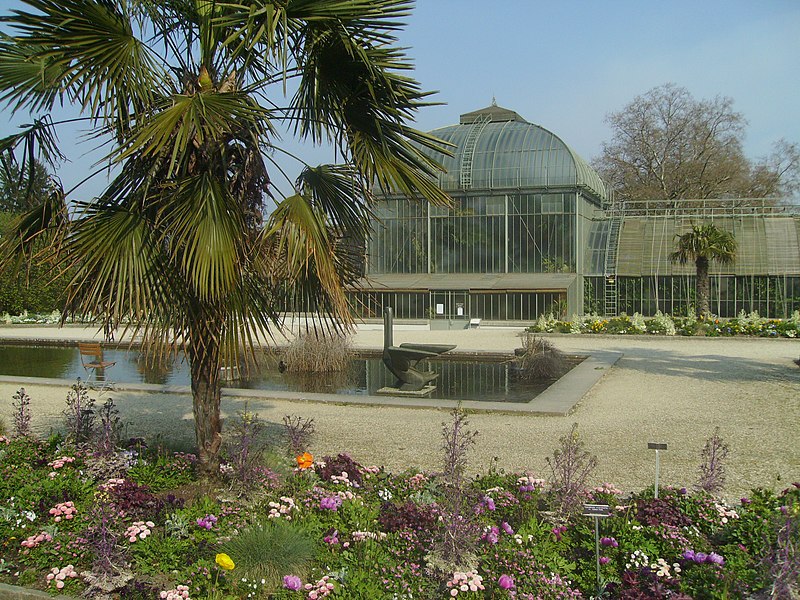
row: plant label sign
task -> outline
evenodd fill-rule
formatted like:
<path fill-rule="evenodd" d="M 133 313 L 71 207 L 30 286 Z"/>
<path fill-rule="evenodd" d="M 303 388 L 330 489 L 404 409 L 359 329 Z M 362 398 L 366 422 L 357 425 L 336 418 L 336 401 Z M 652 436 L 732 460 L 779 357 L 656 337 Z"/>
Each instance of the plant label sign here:
<path fill-rule="evenodd" d="M 656 450 L 667 450 L 667 444 L 665 443 L 659 443 L 649 442 L 647 446 L 649 448 L 647 449 Z"/>
<path fill-rule="evenodd" d="M 584 504 L 583 511 L 583 516 L 592 517 L 610 517 L 610 510 L 609 505 L 603 504 Z"/>

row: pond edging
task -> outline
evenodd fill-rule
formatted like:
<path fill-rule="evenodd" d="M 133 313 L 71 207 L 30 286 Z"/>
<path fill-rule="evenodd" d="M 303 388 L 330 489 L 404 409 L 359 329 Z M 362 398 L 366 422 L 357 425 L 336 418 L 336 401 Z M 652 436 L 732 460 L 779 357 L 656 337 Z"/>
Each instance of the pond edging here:
<path fill-rule="evenodd" d="M 0 583 L 0 600 L 75 600 L 73 596 L 59 595 L 53 596 L 45 591 Z"/>

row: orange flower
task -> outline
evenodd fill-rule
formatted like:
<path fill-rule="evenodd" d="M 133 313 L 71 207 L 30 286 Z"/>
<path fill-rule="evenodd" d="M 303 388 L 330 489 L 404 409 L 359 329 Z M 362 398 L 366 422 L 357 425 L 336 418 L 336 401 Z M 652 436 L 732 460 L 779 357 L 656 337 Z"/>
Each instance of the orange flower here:
<path fill-rule="evenodd" d="M 313 465 L 313 457 L 309 452 L 305 452 L 303 454 L 296 456 L 296 461 L 298 466 L 301 470 L 310 469 Z"/>

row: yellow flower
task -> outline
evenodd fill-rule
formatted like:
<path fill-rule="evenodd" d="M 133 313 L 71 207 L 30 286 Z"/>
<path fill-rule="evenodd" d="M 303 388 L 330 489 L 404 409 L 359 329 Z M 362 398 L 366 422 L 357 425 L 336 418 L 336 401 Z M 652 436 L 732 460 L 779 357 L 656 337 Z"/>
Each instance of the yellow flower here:
<path fill-rule="evenodd" d="M 235 564 L 228 554 L 222 553 L 216 554 L 215 563 L 226 570 L 232 570 L 235 568 Z"/>
<path fill-rule="evenodd" d="M 298 466 L 301 470 L 310 469 L 313 465 L 313 457 L 309 452 L 305 452 L 303 454 L 296 456 L 296 461 Z"/>

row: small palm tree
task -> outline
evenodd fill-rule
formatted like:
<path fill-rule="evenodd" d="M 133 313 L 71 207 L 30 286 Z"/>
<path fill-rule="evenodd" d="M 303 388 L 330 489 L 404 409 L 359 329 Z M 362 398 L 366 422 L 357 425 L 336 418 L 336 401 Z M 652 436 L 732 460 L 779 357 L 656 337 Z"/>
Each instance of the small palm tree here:
<path fill-rule="evenodd" d="M 150 353 L 184 348 L 190 366 L 196 439 L 202 473 L 218 474 L 221 435 L 219 367 L 248 359 L 259 339 L 270 339 L 281 322 L 280 310 L 294 299 L 302 300 L 346 327 L 351 321 L 344 286 L 359 274 L 345 240 L 363 239 L 369 231 L 371 192 L 377 187 L 442 204 L 450 201 L 434 182 L 440 166 L 422 154 L 421 147 L 447 152 L 441 141 L 406 125 L 428 96 L 410 75 L 411 65 L 393 35 L 413 5 L 405 0 L 21 0 L 25 6 L 2 18 L 5 26 L 0 35 L 0 102 L 32 115 L 32 124 L 0 141 L 0 163 L 14 164 L 15 151 L 23 150 L 19 173 L 27 173 L 34 156 L 55 168 L 61 160 L 56 134 L 59 124 L 48 115 L 61 104 L 72 104 L 80 113 L 89 140 L 104 145 L 116 175 L 99 198 L 74 203 L 69 211 L 61 188 L 21 217 L 1 245 L 6 262 L 31 252 L 72 272 L 63 316 L 94 315 L 104 328 L 128 322 Z M 285 176 L 275 161 L 282 128 L 311 144 L 331 143 L 345 164 L 307 166 L 283 195 L 274 182 Z M 278 206 L 268 215 L 269 200 Z"/>
<path fill-rule="evenodd" d="M 709 302 L 710 290 L 709 267 L 710 262 L 714 260 L 722 264 L 730 264 L 734 262 L 736 256 L 737 244 L 732 234 L 718 228 L 714 224 L 698 225 L 693 225 L 690 231 L 682 235 L 677 235 L 676 249 L 671 256 L 672 260 L 684 265 L 691 261 L 695 263 L 696 271 L 697 312 L 701 318 L 707 318 L 709 314 Z"/>

